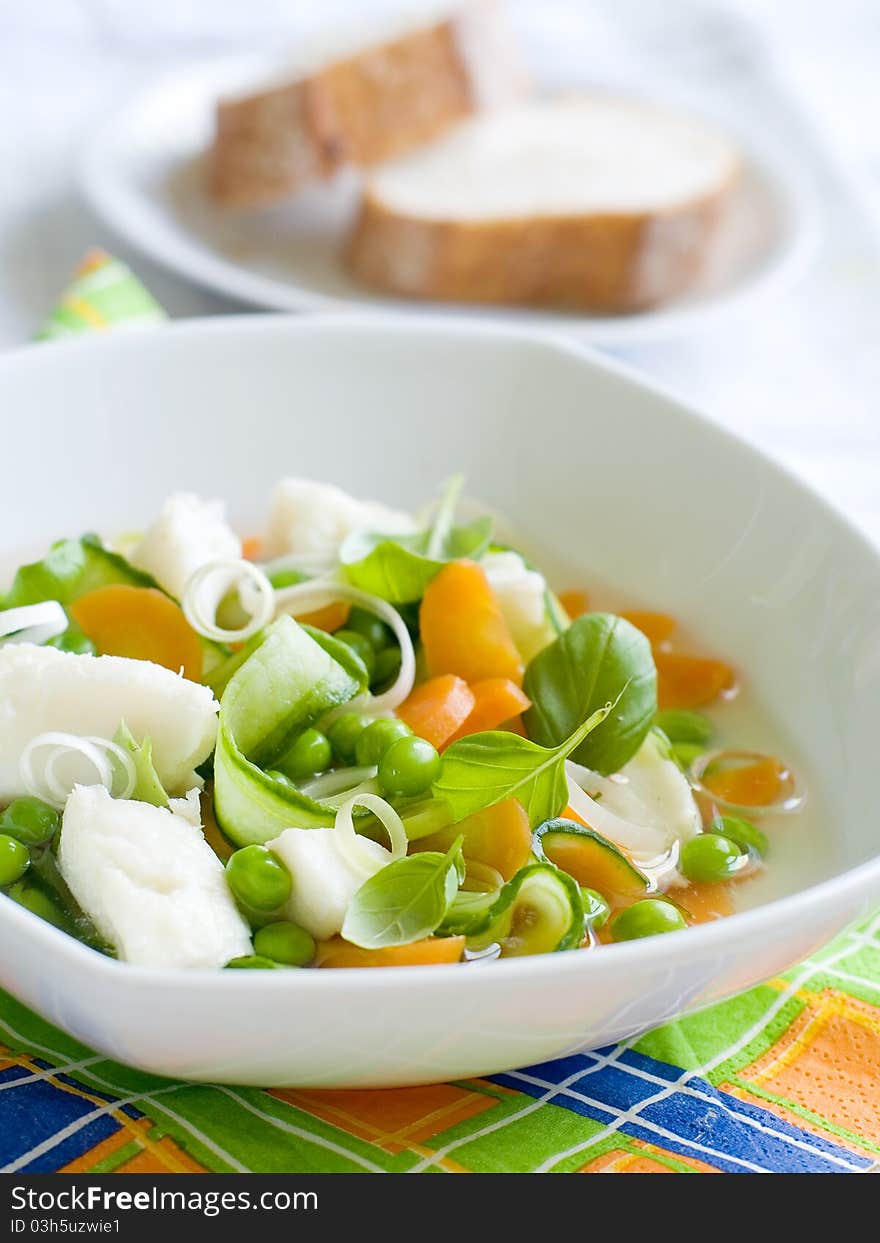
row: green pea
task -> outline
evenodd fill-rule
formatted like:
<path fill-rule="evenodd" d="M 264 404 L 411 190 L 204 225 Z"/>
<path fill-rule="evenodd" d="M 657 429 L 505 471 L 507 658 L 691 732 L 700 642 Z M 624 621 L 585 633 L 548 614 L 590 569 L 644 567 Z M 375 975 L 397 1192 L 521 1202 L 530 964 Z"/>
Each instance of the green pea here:
<path fill-rule="evenodd" d="M 356 631 L 346 628 L 334 631 L 333 638 L 347 645 L 361 658 L 367 670 L 368 675 L 371 679 L 375 668 L 376 653 L 372 643 L 364 636 Z"/>
<path fill-rule="evenodd" d="M 369 766 L 378 764 L 385 753 L 398 739 L 409 737 L 412 732 L 404 722 L 396 719 L 377 719 L 363 731 L 357 740 L 355 751 L 356 763 L 361 766 Z"/>
<path fill-rule="evenodd" d="M 689 840 L 682 848 L 680 862 L 681 871 L 687 879 L 696 882 L 714 882 L 728 879 L 738 871 L 742 864 L 743 851 L 735 842 L 720 834 L 709 832 L 705 832 Z"/>
<path fill-rule="evenodd" d="M 0 834 L 0 888 L 13 884 L 21 878 L 29 866 L 30 858 L 28 848 L 14 837 L 4 834 Z"/>
<path fill-rule="evenodd" d="M 686 742 L 671 743 L 671 750 L 673 758 L 677 761 L 683 770 L 688 771 L 695 760 L 705 752 L 705 748 L 701 744 Z"/>
<path fill-rule="evenodd" d="M 0 815 L 0 832 L 8 835 L 29 846 L 41 845 L 52 839 L 60 826 L 61 820 L 59 813 L 50 805 L 35 797 L 27 796 L 14 801 Z"/>
<path fill-rule="evenodd" d="M 712 722 L 702 714 L 691 710 L 681 709 L 668 709 L 658 713 L 655 723 L 666 735 L 672 743 L 684 743 L 699 744 L 703 749 L 710 741 L 715 731 Z"/>
<path fill-rule="evenodd" d="M 672 903 L 659 899 L 650 898 L 638 901 L 631 906 L 619 912 L 612 920 L 610 925 L 612 936 L 615 941 L 627 941 L 682 929 L 687 926 L 683 915 Z"/>
<path fill-rule="evenodd" d="M 240 956 L 229 961 L 225 965 L 227 969 L 277 969 L 282 968 L 283 964 L 262 956 L 256 954 Z"/>
<path fill-rule="evenodd" d="M 343 764 L 354 764 L 356 744 L 360 734 L 376 719 L 353 712 L 348 712 L 336 719 L 326 732 L 331 744 L 333 752 L 339 762 Z"/>
<path fill-rule="evenodd" d="M 372 687 L 382 690 L 391 685 L 398 675 L 401 665 L 401 656 L 400 649 L 394 645 L 379 652 L 376 657 L 375 667 L 371 681 Z"/>
<path fill-rule="evenodd" d="M 265 846 L 254 844 L 233 852 L 226 865 L 226 876 L 229 887 L 235 897 L 245 906 L 258 911 L 273 911 L 281 907 L 289 898 L 292 886 L 290 873 L 277 856 Z"/>
<path fill-rule="evenodd" d="M 607 921 L 610 914 L 610 906 L 604 897 L 597 891 L 589 887 L 581 886 L 581 893 L 583 900 L 586 920 L 593 929 L 600 929 Z"/>
<path fill-rule="evenodd" d="M 332 750 L 330 742 L 325 734 L 314 728 L 308 728 L 299 735 L 275 763 L 275 767 L 294 781 L 325 771 L 330 766 L 332 758 Z"/>
<path fill-rule="evenodd" d="M 769 840 L 766 834 L 750 821 L 744 818 L 728 816 L 723 816 L 718 823 L 718 829 L 722 835 L 746 851 L 752 850 L 761 856 L 765 855 L 769 849 Z"/>
<path fill-rule="evenodd" d="M 53 898 L 41 888 L 24 881 L 20 881 L 8 890 L 8 896 L 20 905 L 51 924 L 69 931 L 69 923 L 63 911 Z"/>
<path fill-rule="evenodd" d="M 360 634 L 369 642 L 375 653 L 380 653 L 394 643 L 394 636 L 389 627 L 377 615 L 355 606 L 351 611 L 345 629 Z"/>
<path fill-rule="evenodd" d="M 440 758 L 433 745 L 421 738 L 412 736 L 399 739 L 390 746 L 379 762 L 378 781 L 385 793 L 391 797 L 410 797 L 421 794 L 428 790 L 438 776 L 440 768 Z"/>
<path fill-rule="evenodd" d="M 254 937 L 254 949 L 258 955 L 289 966 L 304 966 L 313 960 L 316 952 L 316 942 L 306 930 L 291 922 L 281 921 L 266 925 L 258 930 Z"/>

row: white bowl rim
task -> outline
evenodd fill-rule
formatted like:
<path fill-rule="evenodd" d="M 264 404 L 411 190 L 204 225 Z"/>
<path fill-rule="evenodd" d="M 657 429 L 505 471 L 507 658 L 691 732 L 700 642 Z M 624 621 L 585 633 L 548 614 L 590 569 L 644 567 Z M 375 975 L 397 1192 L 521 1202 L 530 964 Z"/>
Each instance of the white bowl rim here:
<path fill-rule="evenodd" d="M 217 987 L 253 992 L 367 989 L 400 977 L 400 987 L 411 990 L 416 980 L 458 981 L 461 988 L 475 989 L 486 983 L 486 972 L 509 983 L 527 983 L 546 971 L 559 975 L 616 971 L 637 960 L 644 967 L 674 964 L 700 953 L 710 954 L 742 936 L 766 933 L 768 940 L 775 928 L 808 915 L 825 897 L 867 907 L 873 891 L 880 893 L 880 850 L 875 857 L 795 893 L 709 923 L 658 936 L 602 946 L 599 952 L 546 954 L 477 963 L 468 971 L 460 964 L 435 964 L 426 978 L 424 966 L 249 972 L 228 973 L 212 968 L 168 969 L 125 964 L 90 948 L 13 902 L 0 903 L 0 918 L 29 931 L 56 959 L 60 953 L 82 970 L 107 983 L 181 987 L 198 992 Z M 621 379 L 651 399 L 660 399 L 674 407 L 673 416 L 699 424 L 704 431 L 736 446 L 786 478 L 820 510 L 828 522 L 845 532 L 880 568 L 880 553 L 852 521 L 784 465 L 762 452 L 741 435 L 697 412 L 674 392 L 575 337 L 551 330 L 457 317 L 440 320 L 416 314 L 398 312 L 378 313 L 351 310 L 308 316 L 277 312 L 193 318 L 103 334 L 85 335 L 22 345 L 0 357 L 0 382 L 6 370 L 35 366 L 71 351 L 101 353 L 159 343 L 163 337 L 217 337 L 270 334 L 361 331 L 375 335 L 411 333 L 428 338 L 446 337 L 462 340 L 479 337 L 532 344 L 577 359 Z"/>

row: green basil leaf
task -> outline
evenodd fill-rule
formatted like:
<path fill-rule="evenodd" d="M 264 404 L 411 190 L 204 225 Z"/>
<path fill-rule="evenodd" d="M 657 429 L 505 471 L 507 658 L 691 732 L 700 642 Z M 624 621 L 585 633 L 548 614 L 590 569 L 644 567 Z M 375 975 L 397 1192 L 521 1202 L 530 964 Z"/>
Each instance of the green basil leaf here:
<path fill-rule="evenodd" d="M 490 516 L 480 516 L 467 523 L 453 526 L 440 549 L 443 561 L 455 560 L 467 558 L 478 560 L 489 547 L 494 522 Z"/>
<path fill-rule="evenodd" d="M 582 616 L 530 662 L 525 675 L 524 688 L 532 703 L 523 718 L 530 737 L 548 747 L 560 744 L 584 718 L 611 699 L 619 699 L 601 728 L 584 739 L 571 754 L 575 761 L 605 775 L 619 771 L 638 750 L 651 727 L 657 708 L 656 671 L 648 639 L 627 620 L 611 614 L 595 613 Z"/>
<path fill-rule="evenodd" d="M 88 534 L 78 539 L 68 539 L 56 542 L 44 559 L 20 567 L 4 600 L 4 607 L 10 608 L 51 600 L 67 604 L 100 587 L 119 583 L 144 587 L 158 586 L 152 577 L 136 569 L 122 556 L 104 547 L 97 535 Z"/>
<path fill-rule="evenodd" d="M 355 532 L 344 541 L 340 550 L 340 560 L 347 579 L 356 586 L 393 603 L 405 603 L 419 599 L 431 578 L 440 567 L 424 557 L 425 533 L 395 536 L 365 532 Z"/>
<path fill-rule="evenodd" d="M 393 604 L 408 604 L 421 599 L 430 581 L 447 562 L 467 558 L 478 560 L 489 547 L 493 525 L 491 517 L 481 517 L 462 525 L 455 525 L 453 520 L 463 481 L 462 477 L 456 476 L 448 484 L 431 526 L 417 533 L 396 535 L 356 532 L 345 540 L 340 551 L 340 559 L 345 576 L 356 586 Z"/>
<path fill-rule="evenodd" d="M 433 787 L 434 795 L 447 801 L 455 823 L 509 797 L 516 797 L 527 811 L 532 828 L 559 813 L 567 803 L 567 784 L 564 761 L 613 710 L 615 703 L 608 703 L 597 710 L 558 746 L 549 748 L 506 731 L 491 731 L 468 736 L 448 747 L 442 757 L 440 774 Z"/>
<path fill-rule="evenodd" d="M 425 852 L 407 857 L 390 864 L 368 879 L 354 895 L 349 905 L 341 932 L 344 939 L 356 945 L 369 949 L 407 944 L 431 935 L 441 923 L 457 892 L 460 883 L 461 841 L 460 837 L 445 855 L 438 852 Z"/>
<path fill-rule="evenodd" d="M 130 755 L 134 765 L 136 779 L 134 788 L 129 797 L 134 800 L 141 801 L 160 807 L 168 807 L 169 799 L 152 761 L 152 740 L 146 737 L 139 745 L 124 721 L 120 724 L 113 741 Z"/>
<path fill-rule="evenodd" d="M 260 644 L 231 677 L 222 695 L 214 767 L 214 791 L 216 819 L 225 834 L 238 845 L 268 841 L 289 827 L 324 827 L 334 824 L 335 809 L 303 794 L 290 783 L 277 780 L 264 771 L 294 734 L 314 724 L 324 713 L 350 700 L 363 684 L 289 616 L 283 616 L 267 627 Z"/>
<path fill-rule="evenodd" d="M 478 560 L 488 548 L 492 523 L 491 518 L 479 518 L 470 523 L 452 528 L 443 546 L 443 556 L 429 557 L 425 552 L 428 540 L 428 532 L 402 536 L 355 533 L 344 542 L 340 554 L 343 570 L 352 584 L 393 604 L 411 603 L 421 599 L 429 583 L 448 561 L 466 558 Z"/>

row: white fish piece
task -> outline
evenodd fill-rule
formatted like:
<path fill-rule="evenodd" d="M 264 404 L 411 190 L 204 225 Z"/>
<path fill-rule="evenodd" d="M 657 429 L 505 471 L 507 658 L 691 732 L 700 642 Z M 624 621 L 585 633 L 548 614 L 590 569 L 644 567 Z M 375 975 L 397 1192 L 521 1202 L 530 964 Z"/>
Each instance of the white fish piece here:
<path fill-rule="evenodd" d="M 285 917 L 306 929 L 314 938 L 323 940 L 341 931 L 349 903 L 362 884 L 392 860 L 387 850 L 366 838 L 361 839 L 356 860 L 340 848 L 340 836 L 334 827 L 312 829 L 290 828 L 268 844 L 287 866 L 292 878 L 292 892 L 285 909 Z M 369 855 L 375 858 L 375 867 L 366 862 Z"/>
<path fill-rule="evenodd" d="M 526 662 L 530 661 L 537 653 L 555 639 L 556 635 L 547 618 L 546 607 L 546 579 L 537 571 L 529 568 L 522 557 L 514 551 L 486 552 L 481 564 L 517 647 Z"/>
<path fill-rule="evenodd" d="M 136 567 L 152 575 L 163 588 L 178 600 L 182 599 L 187 581 L 195 571 L 205 564 L 216 560 L 239 559 L 242 555 L 241 541 L 225 520 L 225 505 L 219 500 L 205 500 L 192 493 L 178 493 L 167 497 L 157 517 L 130 554 L 130 560 Z"/>
<path fill-rule="evenodd" d="M 669 849 L 676 843 L 683 843 L 701 832 L 701 817 L 686 777 L 674 760 L 669 757 L 666 742 L 652 731 L 633 758 L 616 774 L 604 776 L 571 762 L 566 765 L 569 776 L 596 802 L 593 816 L 584 811 L 584 820 L 600 833 L 626 848 L 657 852 Z"/>
<path fill-rule="evenodd" d="M 0 804 L 26 794 L 20 771 L 22 751 L 35 736 L 54 730 L 112 740 L 123 719 L 138 743 L 149 737 L 153 745 L 152 758 L 160 779 L 169 793 L 184 793 L 198 783 L 192 771 L 210 755 L 216 739 L 218 705 L 210 689 L 186 679 L 154 663 L 124 657 L 83 655 L 25 643 L 0 647 Z"/>
<path fill-rule="evenodd" d="M 410 515 L 374 502 L 359 501 L 334 485 L 300 478 L 284 477 L 276 484 L 271 497 L 269 522 L 265 540 L 265 555 L 270 558 L 287 554 L 332 561 L 345 538 L 356 531 L 370 530 L 390 534 L 408 533 L 417 530 L 416 523 Z"/>
<path fill-rule="evenodd" d="M 205 840 L 200 827 L 173 811 L 137 801 L 113 799 L 102 786 L 76 786 L 68 799 L 63 816 L 58 858 L 61 872 L 81 907 L 125 962 L 144 966 L 181 968 L 221 967 L 232 958 L 252 953 L 250 932 L 229 891 L 222 864 Z"/>
<path fill-rule="evenodd" d="M 185 796 L 169 799 L 169 806 L 171 811 L 187 820 L 198 828 L 201 828 L 201 788 L 196 786 L 187 791 Z"/>

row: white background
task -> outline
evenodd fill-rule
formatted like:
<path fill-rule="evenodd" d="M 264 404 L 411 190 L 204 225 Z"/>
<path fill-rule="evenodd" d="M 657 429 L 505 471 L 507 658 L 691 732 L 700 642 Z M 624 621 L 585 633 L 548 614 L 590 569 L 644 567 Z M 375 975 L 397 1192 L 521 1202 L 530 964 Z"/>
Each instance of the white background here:
<path fill-rule="evenodd" d="M 512 13 L 537 70 L 547 79 L 616 81 L 641 87 L 684 87 L 735 113 L 742 123 L 781 141 L 814 179 L 823 202 L 823 243 L 812 269 L 797 286 L 693 336 L 628 349 L 623 357 L 660 378 L 709 414 L 762 444 L 806 477 L 880 541 L 880 0 L 511 0 Z M 306 26 L 365 19 L 371 9 L 419 5 L 414 0 L 0 0 L 0 350 L 30 337 L 84 249 L 101 243 L 128 260 L 174 316 L 240 309 L 166 274 L 108 234 L 79 200 L 74 177 L 78 154 L 92 127 L 138 84 L 196 57 L 265 48 L 274 53 Z"/>

